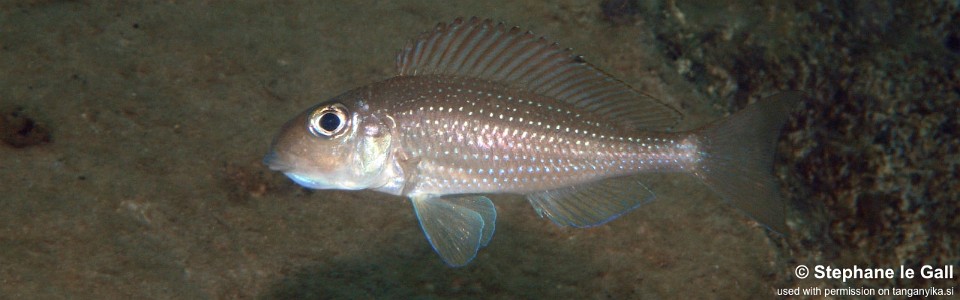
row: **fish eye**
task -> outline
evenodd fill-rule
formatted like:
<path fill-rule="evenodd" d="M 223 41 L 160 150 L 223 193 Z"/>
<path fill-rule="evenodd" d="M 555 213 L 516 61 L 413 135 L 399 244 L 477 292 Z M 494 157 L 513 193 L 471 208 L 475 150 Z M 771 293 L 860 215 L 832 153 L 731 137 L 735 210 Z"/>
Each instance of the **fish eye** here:
<path fill-rule="evenodd" d="M 346 108 L 340 104 L 334 104 L 315 110 L 310 116 L 308 123 L 308 128 L 313 135 L 320 137 L 334 137 L 343 133 L 349 120 L 346 113 Z"/>

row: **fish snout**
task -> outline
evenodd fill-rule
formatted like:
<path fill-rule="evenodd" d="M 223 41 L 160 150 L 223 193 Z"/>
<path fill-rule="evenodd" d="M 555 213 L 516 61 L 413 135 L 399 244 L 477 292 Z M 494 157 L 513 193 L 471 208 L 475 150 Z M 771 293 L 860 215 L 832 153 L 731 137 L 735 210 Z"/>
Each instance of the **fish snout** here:
<path fill-rule="evenodd" d="M 270 170 L 283 172 L 289 170 L 290 170 L 290 166 L 281 159 L 278 154 L 274 151 L 270 151 L 263 159 L 263 163 L 268 166 Z"/>

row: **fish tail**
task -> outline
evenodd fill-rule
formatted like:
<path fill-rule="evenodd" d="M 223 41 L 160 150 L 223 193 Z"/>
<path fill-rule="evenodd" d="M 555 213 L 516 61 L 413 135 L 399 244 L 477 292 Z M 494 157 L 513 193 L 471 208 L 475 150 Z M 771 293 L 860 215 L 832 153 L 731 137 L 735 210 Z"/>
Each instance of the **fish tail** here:
<path fill-rule="evenodd" d="M 799 92 L 786 92 L 763 99 L 747 107 L 728 118 L 700 129 L 697 133 L 699 137 L 702 159 L 695 174 L 722 197 L 726 201 L 769 228 L 780 233 L 785 233 L 787 229 L 785 222 L 785 206 L 780 196 L 779 185 L 773 174 L 773 164 L 777 141 L 781 127 L 785 124 L 792 110 L 805 96 Z"/>

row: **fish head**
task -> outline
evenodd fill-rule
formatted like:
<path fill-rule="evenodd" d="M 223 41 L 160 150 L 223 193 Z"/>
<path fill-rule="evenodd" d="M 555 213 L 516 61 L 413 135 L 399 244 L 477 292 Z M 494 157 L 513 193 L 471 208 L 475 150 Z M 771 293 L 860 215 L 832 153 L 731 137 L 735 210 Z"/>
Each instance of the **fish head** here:
<path fill-rule="evenodd" d="M 272 142 L 271 149 L 264 159 L 264 163 L 273 170 L 282 172 L 301 186 L 314 189 L 333 189 L 356 190 L 380 186 L 386 180 L 383 174 L 390 158 L 393 123 L 393 119 L 387 116 L 378 116 L 371 112 L 368 106 L 362 99 L 341 96 L 308 109 L 286 123 Z"/>

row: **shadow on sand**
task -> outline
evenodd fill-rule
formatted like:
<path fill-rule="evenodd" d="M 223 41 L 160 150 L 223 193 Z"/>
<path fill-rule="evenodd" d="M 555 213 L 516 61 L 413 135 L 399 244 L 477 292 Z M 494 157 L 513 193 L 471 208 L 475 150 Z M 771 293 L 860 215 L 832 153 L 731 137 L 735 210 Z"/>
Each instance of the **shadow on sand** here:
<path fill-rule="evenodd" d="M 396 249 L 416 249 L 408 251 L 391 251 L 387 249 L 372 252 L 372 256 L 356 257 L 308 265 L 288 273 L 286 277 L 272 284 L 260 297 L 264 299 L 281 299 L 434 298 L 471 298 L 512 297 L 521 298 L 562 297 L 576 291 L 577 283 L 585 277 L 593 277 L 596 273 L 588 266 L 591 258 L 576 254 L 576 250 L 556 245 L 558 241 L 545 238 L 534 229 L 525 230 L 500 220 L 497 233 L 488 248 L 482 248 L 476 259 L 465 267 L 453 268 L 446 266 L 421 237 L 397 239 Z"/>

